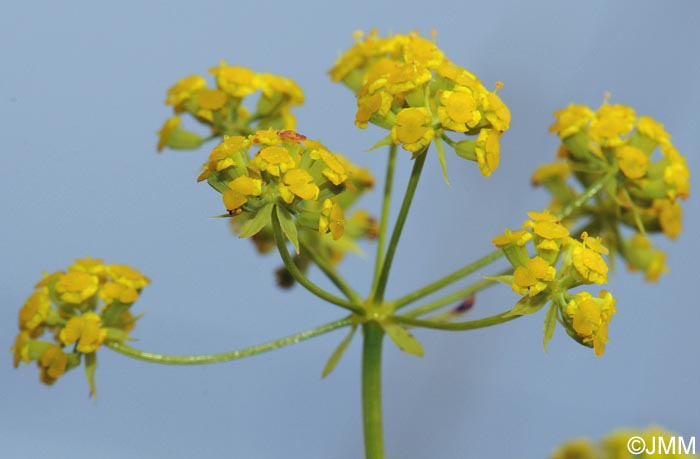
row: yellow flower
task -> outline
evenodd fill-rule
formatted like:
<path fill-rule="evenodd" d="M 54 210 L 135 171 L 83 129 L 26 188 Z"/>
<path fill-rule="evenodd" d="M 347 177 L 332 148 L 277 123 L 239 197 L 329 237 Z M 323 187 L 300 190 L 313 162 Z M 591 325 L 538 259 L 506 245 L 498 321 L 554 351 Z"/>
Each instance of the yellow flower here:
<path fill-rule="evenodd" d="M 690 185 L 690 172 L 687 166 L 685 158 L 680 155 L 673 147 L 664 148 L 666 157 L 670 160 L 670 164 L 664 169 L 664 181 L 670 188 L 667 193 L 670 198 L 674 199 L 678 197 L 685 200 L 689 197 Z"/>
<path fill-rule="evenodd" d="M 247 138 L 242 136 L 225 136 L 222 142 L 213 149 L 209 156 L 208 161 L 204 166 L 204 170 L 197 179 L 198 182 L 205 180 L 213 173 L 221 171 L 231 167 L 236 167 L 236 162 L 234 157 L 240 150 L 248 148 L 249 142 Z"/>
<path fill-rule="evenodd" d="M 625 145 L 617 149 L 615 153 L 619 168 L 626 177 L 633 180 L 640 179 L 646 175 L 649 165 L 649 159 L 645 153 L 637 148 Z"/>
<path fill-rule="evenodd" d="M 682 230 L 682 222 L 683 214 L 682 209 L 679 203 L 664 199 L 662 200 L 654 200 L 652 206 L 658 216 L 659 223 L 664 234 L 671 239 L 676 239 L 680 234 Z"/>
<path fill-rule="evenodd" d="M 228 66 L 226 62 L 222 60 L 219 67 L 210 68 L 209 73 L 215 75 L 217 84 L 220 89 L 230 95 L 236 98 L 242 98 L 256 91 L 260 87 L 259 78 L 253 71 L 247 68 L 236 66 Z"/>
<path fill-rule="evenodd" d="M 48 288 L 44 287 L 32 293 L 19 311 L 18 321 L 20 330 L 29 332 L 33 335 L 35 331 L 41 333 L 39 327 L 43 324 L 47 317 L 52 304 L 49 299 Z"/>
<path fill-rule="evenodd" d="M 253 144 L 275 145 L 281 142 L 280 132 L 276 130 L 270 129 L 265 130 L 260 130 L 250 137 L 249 138 Z"/>
<path fill-rule="evenodd" d="M 73 271 L 62 275 L 57 282 L 54 289 L 62 301 L 73 304 L 79 304 L 92 297 L 97 291 L 99 284 L 99 279 L 97 276 L 78 271 Z"/>
<path fill-rule="evenodd" d="M 204 89 L 198 94 L 197 99 L 197 105 L 201 108 L 207 110 L 219 110 L 225 105 L 227 98 L 226 94 L 222 91 L 217 89 Z"/>
<path fill-rule="evenodd" d="M 280 195 L 287 204 L 291 204 L 295 195 L 303 200 L 313 200 L 317 199 L 320 190 L 313 182 L 312 176 L 305 169 L 292 169 L 286 173 L 283 180 L 284 184 L 279 186 Z"/>
<path fill-rule="evenodd" d="M 572 326 L 577 335 L 582 338 L 583 342 L 593 346 L 597 356 L 603 355 L 605 348 L 605 344 L 609 341 L 608 336 L 608 325 L 613 315 L 616 313 L 615 306 L 616 301 L 609 292 L 602 290 L 598 298 L 594 298 L 590 293 L 586 292 L 577 293 L 567 305 L 566 310 L 566 314 L 572 322 Z"/>
<path fill-rule="evenodd" d="M 511 244 L 515 244 L 522 247 L 530 240 L 532 239 L 532 233 L 528 231 L 524 230 L 520 230 L 512 231 L 508 228 L 506 228 L 504 234 L 496 236 L 492 241 L 492 242 L 496 247 L 501 248 L 505 247 Z"/>
<path fill-rule="evenodd" d="M 229 213 L 234 213 L 248 201 L 247 196 L 260 196 L 262 193 L 262 180 L 253 178 L 246 176 L 240 176 L 228 183 L 230 190 L 225 190 L 222 197 L 225 206 Z M 269 147 L 273 149 L 278 147 Z"/>
<path fill-rule="evenodd" d="M 431 117 L 426 108 L 406 108 L 399 112 L 396 119 L 396 124 L 392 129 L 391 133 L 392 139 L 395 144 L 401 144 L 405 150 L 415 153 L 424 149 L 429 145 L 434 135 L 434 132 L 431 125 Z"/>
<path fill-rule="evenodd" d="M 107 269 L 108 275 L 111 277 L 112 281 L 122 284 L 137 290 L 141 289 L 150 283 L 150 279 L 142 274 L 141 272 L 127 265 L 121 264 L 110 264 Z"/>
<path fill-rule="evenodd" d="M 610 147 L 619 145 L 623 143 L 622 136 L 627 134 L 633 129 L 636 117 L 635 111 L 631 107 L 623 105 L 610 105 L 606 103 L 601 106 L 596 113 L 588 131 L 590 138 L 602 146 Z"/>
<path fill-rule="evenodd" d="M 496 93 L 497 92 L 483 91 L 481 98 L 482 98 L 481 102 L 484 108 L 484 113 L 486 118 L 494 129 L 501 132 L 508 130 L 511 119 L 511 114 L 509 109 Z M 503 86 L 499 82 L 498 87 Z"/>
<path fill-rule="evenodd" d="M 105 276 L 106 272 L 106 267 L 102 259 L 95 259 L 90 257 L 86 257 L 81 259 L 76 259 L 73 264 L 69 266 L 68 271 L 75 271 L 84 272 L 90 274 L 95 275 L 101 278 Z"/>
<path fill-rule="evenodd" d="M 512 289 L 521 295 L 528 295 L 532 297 L 545 290 L 550 282 L 554 279 L 556 272 L 555 268 L 542 258 L 537 256 L 528 260 L 525 266 L 517 266 L 514 272 L 513 277 Z"/>
<path fill-rule="evenodd" d="M 318 154 L 320 158 L 327 167 L 321 173 L 332 183 L 337 186 L 345 182 L 348 178 L 348 174 L 344 166 L 337 156 L 326 150 L 320 150 Z M 314 157 L 314 153 L 312 153 L 312 158 Z"/>
<path fill-rule="evenodd" d="M 198 108 L 196 112 L 197 116 L 210 122 L 213 122 L 213 112 L 221 109 L 224 107 L 227 100 L 227 95 L 223 91 L 216 89 L 203 89 L 197 96 L 197 104 Z"/>
<path fill-rule="evenodd" d="M 139 295 L 137 290 L 124 284 L 113 282 L 106 282 L 100 290 L 99 295 L 102 300 L 108 305 L 116 301 L 123 304 L 130 304 L 134 302 L 138 299 Z"/>
<path fill-rule="evenodd" d="M 569 236 L 569 232 L 567 228 L 562 225 L 557 217 L 547 211 L 543 212 L 528 212 L 528 216 L 533 220 L 528 220 L 521 226 L 524 228 L 531 228 L 533 231 L 541 240 L 537 243 L 536 248 L 542 250 L 559 250 L 561 240 Z"/>
<path fill-rule="evenodd" d="M 259 82 L 263 93 L 266 97 L 271 98 L 277 93 L 280 93 L 289 98 L 289 104 L 294 105 L 301 105 L 304 101 L 304 94 L 302 89 L 291 79 L 276 75 L 268 74 L 263 74 L 259 76 Z"/>
<path fill-rule="evenodd" d="M 486 91 L 482 84 L 475 75 L 462 67 L 455 64 L 445 58 L 441 64 L 435 69 L 437 74 L 444 78 L 453 81 L 456 85 L 470 88 L 474 91 Z"/>
<path fill-rule="evenodd" d="M 358 97 L 357 102 L 358 109 L 356 113 L 355 124 L 357 127 L 362 129 L 366 128 L 371 117 L 376 114 L 381 117 L 384 118 L 390 111 L 393 99 L 391 95 L 383 91 L 374 92 L 376 93 L 363 95 Z"/>
<path fill-rule="evenodd" d="M 480 172 L 485 176 L 490 176 L 500 163 L 500 140 L 501 132 L 493 129 L 481 129 L 475 143 L 475 153 Z"/>
<path fill-rule="evenodd" d="M 671 135 L 665 131 L 663 125 L 652 118 L 648 116 L 641 116 L 637 123 L 637 129 L 641 134 L 657 143 L 664 143 L 670 141 Z"/>
<path fill-rule="evenodd" d="M 46 347 L 37 363 L 40 368 L 40 379 L 44 384 L 51 385 L 61 376 L 65 373 L 67 365 L 68 357 L 59 346 L 55 344 L 52 344 Z"/>
<path fill-rule="evenodd" d="M 430 70 L 418 64 L 412 63 L 407 63 L 397 67 L 387 75 L 386 90 L 391 94 L 398 94 L 408 92 L 426 83 L 432 79 L 432 74 Z"/>
<path fill-rule="evenodd" d="M 444 57 L 443 52 L 432 41 L 414 34 L 409 35 L 404 47 L 404 60 L 409 63 L 417 63 L 427 68 L 435 68 L 442 64 Z"/>
<path fill-rule="evenodd" d="M 582 243 L 572 240 L 573 247 L 571 253 L 571 260 L 576 271 L 585 281 L 600 284 L 606 283 L 608 281 L 607 277 L 608 267 L 601 253 L 607 253 L 607 248 L 603 247 L 599 240 L 592 238 L 586 238 L 587 234 L 583 233 L 584 242 Z"/>
<path fill-rule="evenodd" d="M 95 352 L 105 340 L 107 332 L 106 328 L 101 328 L 102 323 L 100 318 L 96 313 L 89 312 L 79 316 L 75 316 L 68 320 L 64 328 L 60 331 L 59 336 L 60 341 L 65 345 L 70 345 L 76 342 L 78 343 L 76 348 L 78 352 L 87 353 Z"/>
<path fill-rule="evenodd" d="M 338 203 L 334 203 L 329 199 L 325 199 L 323 205 L 319 221 L 319 234 L 325 234 L 330 232 L 334 241 L 339 239 L 344 235 L 345 221 L 345 217 L 343 209 Z"/>
<path fill-rule="evenodd" d="M 478 101 L 471 89 L 463 86 L 457 86 L 451 91 L 443 91 L 440 97 L 440 105 L 437 110 L 438 116 L 443 127 L 458 132 L 465 132 L 477 125 L 481 120 Z"/>
<path fill-rule="evenodd" d="M 253 166 L 258 168 L 261 171 L 265 171 L 274 176 L 277 177 L 289 170 L 295 168 L 296 165 L 294 160 L 286 148 L 278 146 L 268 146 L 257 153 L 253 161 Z"/>
<path fill-rule="evenodd" d="M 573 135 L 586 128 L 595 116 L 588 106 L 571 104 L 567 108 L 556 111 L 553 116 L 557 119 L 549 128 L 549 132 L 558 134 L 560 138 L 564 139 Z"/>
<path fill-rule="evenodd" d="M 180 117 L 176 116 L 170 118 L 166 120 L 161 128 L 158 132 L 158 136 L 159 138 L 157 146 L 157 151 L 159 152 L 163 150 L 167 144 L 169 138 L 171 134 L 179 128 L 181 121 Z"/>
<path fill-rule="evenodd" d="M 174 106 L 178 110 L 181 105 L 187 100 L 192 97 L 194 93 L 206 87 L 206 80 L 202 77 L 198 75 L 191 75 L 182 79 L 181 79 L 167 91 L 166 104 Z"/>
<path fill-rule="evenodd" d="M 29 345 L 31 336 L 28 332 L 22 331 L 16 336 L 13 347 L 11 348 L 11 352 L 13 352 L 13 364 L 14 368 L 18 368 L 20 361 L 27 363 L 31 362 L 30 361 L 29 356 Z"/>

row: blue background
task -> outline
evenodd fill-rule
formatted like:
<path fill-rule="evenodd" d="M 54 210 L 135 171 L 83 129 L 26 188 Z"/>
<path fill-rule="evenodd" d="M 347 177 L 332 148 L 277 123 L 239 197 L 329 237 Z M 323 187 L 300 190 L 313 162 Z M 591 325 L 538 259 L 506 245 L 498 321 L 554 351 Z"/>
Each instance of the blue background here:
<path fill-rule="evenodd" d="M 0 78 L 0 203 L 1 302 L 0 317 L 0 455 L 4 458 L 122 458 L 126 457 L 357 458 L 363 455 L 359 388 L 360 340 L 355 340 L 334 374 L 322 381 L 319 376 L 327 356 L 344 335 L 340 331 L 276 352 L 228 364 L 182 368 L 137 362 L 104 349 L 99 352 L 98 399 L 91 402 L 82 371 L 72 371 L 51 388 L 40 385 L 34 365 L 13 370 L 9 350 L 16 331 L 16 313 L 43 272 L 61 269 L 78 257 L 91 256 L 135 266 L 153 278 L 134 310 L 147 312 L 134 331 L 139 349 L 169 353 L 198 353 L 228 350 L 287 335 L 342 316 L 298 287 L 291 294 L 274 288 L 272 272 L 279 263 L 275 257 L 257 257 L 250 243 L 232 238 L 224 221 L 208 218 L 222 211 L 218 194 L 194 180 L 208 151 L 155 153 L 156 131 L 170 112 L 163 102 L 166 89 L 180 77 L 205 71 L 220 61 L 293 77 L 306 91 L 307 103 L 297 111 L 300 131 L 382 174 L 385 152 L 363 153 L 384 133 L 353 128 L 355 101 L 348 89 L 331 83 L 325 74 L 341 51 L 351 46 L 353 30 L 378 27 L 382 33 L 438 29 L 438 44 L 452 60 L 474 71 L 491 88 L 498 79 L 506 83 L 501 95 L 513 112 L 512 129 L 504 136 L 501 166 L 491 178 L 481 177 L 475 164 L 448 157 L 452 187 L 445 186 L 432 151 L 387 290 L 391 298 L 455 269 L 490 250 L 490 239 L 505 228 L 520 225 L 526 211 L 546 206 L 547 194 L 529 187 L 529 175 L 538 164 L 553 159 L 558 139 L 546 133 L 554 111 L 573 101 L 597 107 L 609 89 L 614 103 L 627 103 L 663 122 L 697 177 L 700 115 L 699 4 L 693 1 L 494 2 L 245 2 L 13 2 L 4 6 L 0 24 L 3 69 Z M 658 241 L 668 252 L 672 273 L 653 286 L 619 268 L 609 286 L 619 300 L 607 354 L 599 359 L 558 330 L 547 354 L 541 352 L 542 313 L 491 329 L 464 333 L 416 332 L 427 353 L 421 360 L 386 346 L 384 369 L 386 444 L 389 458 L 542 458 L 562 441 L 581 435 L 598 437 L 618 427 L 643 427 L 657 423 L 686 436 L 700 435 L 697 284 L 700 212 L 696 195 L 685 203 L 685 230 L 677 242 Z M 478 297 L 473 317 L 512 306 L 517 296 L 502 286 Z M 369 282 L 371 258 L 348 258 L 341 269 L 363 293 Z M 403 189 L 411 164 L 406 153 L 401 157 L 397 190 Z M 379 191 L 363 202 L 377 214 Z"/>

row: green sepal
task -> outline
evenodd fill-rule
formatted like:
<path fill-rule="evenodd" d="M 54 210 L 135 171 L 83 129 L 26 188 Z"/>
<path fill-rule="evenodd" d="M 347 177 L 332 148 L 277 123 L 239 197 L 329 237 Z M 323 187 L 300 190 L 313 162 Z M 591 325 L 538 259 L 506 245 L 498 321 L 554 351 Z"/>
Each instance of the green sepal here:
<path fill-rule="evenodd" d="M 90 392 L 90 397 L 96 397 L 96 388 L 94 378 L 97 365 L 96 352 L 95 352 L 85 354 L 85 373 L 87 381 L 89 386 Z"/>
<path fill-rule="evenodd" d="M 457 142 L 454 146 L 454 150 L 457 155 L 464 159 L 476 162 L 477 160 L 475 151 L 475 147 L 476 141 L 467 139 Z"/>
<path fill-rule="evenodd" d="M 256 112 L 253 116 L 261 115 L 263 117 L 270 115 L 273 111 L 277 110 L 281 105 L 283 94 L 281 93 L 276 93 L 272 97 L 268 97 L 262 94 L 258 100 Z"/>
<path fill-rule="evenodd" d="M 222 194 L 229 189 L 228 185 L 228 181 L 223 181 L 219 178 L 221 174 L 211 174 L 207 180 L 208 184 L 217 191 Z"/>
<path fill-rule="evenodd" d="M 205 140 L 197 133 L 180 129 L 176 129 L 167 136 L 166 144 L 169 148 L 179 150 L 191 150 L 199 148 Z"/>
<path fill-rule="evenodd" d="M 418 340 L 406 329 L 394 323 L 383 323 L 382 327 L 387 334 L 397 347 L 403 351 L 409 354 L 421 357 L 425 354 L 422 346 Z"/>
<path fill-rule="evenodd" d="M 389 134 L 376 143 L 371 147 L 367 150 L 369 152 L 385 146 L 389 146 L 393 144 L 393 141 L 391 135 Z"/>
<path fill-rule="evenodd" d="M 269 203 L 259 210 L 254 217 L 246 221 L 241 228 L 240 238 L 247 238 L 253 236 L 262 230 L 267 225 L 271 222 L 272 211 L 274 207 L 274 203 Z"/>
<path fill-rule="evenodd" d="M 282 231 L 287 238 L 293 245 L 296 251 L 296 255 L 300 253 L 300 250 L 298 236 L 296 225 L 291 215 L 287 209 L 281 206 L 275 206 L 276 215 L 279 220 L 281 227 Z"/>
<path fill-rule="evenodd" d="M 556 303 L 552 302 L 545 316 L 544 325 L 544 333 L 543 344 L 544 352 L 547 352 L 547 346 L 549 342 L 552 338 L 556 327 L 558 311 L 558 307 Z"/>
<path fill-rule="evenodd" d="M 488 280 L 505 284 L 510 286 L 512 284 L 514 276 L 512 275 L 504 275 L 500 276 L 484 276 L 483 275 L 484 279 Z"/>
<path fill-rule="evenodd" d="M 119 319 L 121 315 L 125 312 L 129 310 L 130 304 L 125 304 L 115 301 L 105 307 L 101 314 L 102 324 L 107 327 L 114 325 Z"/>
<path fill-rule="evenodd" d="M 351 330 L 345 338 L 344 338 L 331 355 L 323 369 L 321 377 L 322 379 L 328 376 L 334 369 L 337 365 L 353 338 L 357 328 L 356 326 L 352 326 Z"/>
<path fill-rule="evenodd" d="M 563 139 L 562 142 L 571 153 L 574 158 L 587 162 L 593 155 L 589 149 L 589 139 L 585 132 L 578 132 Z"/>
<path fill-rule="evenodd" d="M 72 352 L 74 353 L 68 353 L 67 356 L 66 372 L 70 370 L 79 366 L 80 366 L 81 362 L 81 355 L 83 354 Z"/>
<path fill-rule="evenodd" d="M 126 331 L 120 329 L 108 327 L 107 328 L 106 340 L 122 342 L 127 341 L 132 339 Z"/>
<path fill-rule="evenodd" d="M 545 291 L 533 297 L 527 296 L 518 301 L 514 307 L 502 317 L 511 317 L 532 314 L 540 310 L 546 303 L 548 299 L 548 295 Z"/>
<path fill-rule="evenodd" d="M 444 179 L 447 184 L 450 185 L 447 170 L 444 142 L 438 135 L 434 138 L 438 158 L 441 166 Z"/>
<path fill-rule="evenodd" d="M 27 354 L 28 360 L 32 361 L 36 361 L 40 360 L 45 350 L 54 343 L 45 341 L 33 340 L 28 341 Z"/>
<path fill-rule="evenodd" d="M 425 107 L 425 90 L 423 86 L 418 87 L 406 94 L 406 101 L 410 107 Z"/>

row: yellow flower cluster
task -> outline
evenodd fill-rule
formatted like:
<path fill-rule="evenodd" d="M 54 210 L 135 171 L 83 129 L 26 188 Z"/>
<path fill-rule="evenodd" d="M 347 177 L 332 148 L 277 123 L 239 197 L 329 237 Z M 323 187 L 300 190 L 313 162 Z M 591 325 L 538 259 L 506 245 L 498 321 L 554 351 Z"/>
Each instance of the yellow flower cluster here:
<path fill-rule="evenodd" d="M 198 75 L 192 75 L 180 80 L 167 91 L 165 103 L 173 107 L 174 116 L 165 121 L 158 134 L 159 138 L 157 149 L 161 152 L 166 146 L 176 149 L 193 149 L 199 147 L 205 139 L 193 132 L 181 129 L 181 113 L 188 113 L 198 121 L 209 127 L 213 136 L 228 135 L 248 135 L 260 129 L 293 129 L 297 124 L 290 108 L 300 105 L 304 102 L 304 93 L 294 81 L 286 77 L 265 73 L 257 73 L 245 67 L 230 66 L 223 60 L 218 67 L 211 68 L 208 72 L 215 77 L 216 88 L 207 88 L 207 79 Z M 256 104 L 247 104 L 256 108 L 252 111 L 244 105 L 244 99 L 259 92 Z"/>
<path fill-rule="evenodd" d="M 609 292 L 602 290 L 597 298 L 585 291 L 571 295 L 568 290 L 587 284 L 607 284 L 608 265 L 603 256 L 610 253 L 599 238 L 589 236 L 585 231 L 578 240 L 572 238 L 569 231 L 554 214 L 544 212 L 528 212 L 529 219 L 517 230 L 506 229 L 504 233 L 495 237 L 492 243 L 502 250 L 514 269 L 513 275 L 501 276 L 495 279 L 511 286 L 512 290 L 523 297 L 509 314 L 514 315 L 532 314 L 542 308 L 547 302 L 552 301 L 545 325 L 545 344 L 551 338 L 557 318 L 566 328 L 570 335 L 583 344 L 594 348 L 596 355 L 603 355 L 608 336 L 608 325 L 615 310 L 615 300 Z M 530 256 L 528 249 L 529 242 L 533 247 L 534 256 Z"/>
<path fill-rule="evenodd" d="M 356 93 L 357 100 L 356 127 L 365 128 L 371 123 L 390 130 L 390 140 L 415 155 L 424 153 L 432 141 L 436 142 L 439 157 L 444 169 L 444 141 L 454 148 L 458 155 L 477 162 L 482 174 L 488 176 L 498 167 L 500 155 L 500 135 L 509 128 L 511 116 L 509 110 L 495 91 L 489 91 L 473 73 L 451 62 L 433 42 L 414 33 L 380 37 L 374 29 L 367 35 L 356 33 L 356 44 L 343 54 L 329 72 L 333 81 L 341 81 Z M 447 136 L 446 130 L 476 137 L 459 144 Z"/>
<path fill-rule="evenodd" d="M 87 369 L 95 366 L 95 353 L 106 340 L 122 341 L 128 339 L 128 334 L 138 318 L 131 314 L 130 307 L 139 297 L 141 290 L 151 281 L 137 270 L 126 265 L 115 264 L 107 265 L 102 260 L 89 258 L 75 260 L 66 270 L 47 275 L 35 286 L 35 290 L 20 309 L 18 317 L 19 332 L 12 349 L 14 356 L 14 366 L 18 367 L 20 362 L 36 361 L 40 369 L 40 380 L 47 384 L 52 384 L 67 371 L 80 365 L 84 355 Z M 93 394 L 95 389 L 92 374 L 88 371 L 88 381 Z M 48 333 L 54 341 L 46 341 L 39 338 Z"/>
<path fill-rule="evenodd" d="M 550 455 L 550 459 L 640 459 L 663 458 L 686 459 L 697 459 L 697 455 L 689 454 L 693 451 L 688 438 L 683 446 L 678 442 L 679 436 L 659 427 L 652 427 L 645 430 L 622 429 L 614 432 L 596 443 L 584 438 L 572 440 L 559 447 Z M 628 444 L 629 440 L 635 438 L 642 439 L 635 443 Z M 634 454 L 630 451 L 630 447 L 638 450 L 638 454 Z"/>
<path fill-rule="evenodd" d="M 241 237 L 252 237 L 262 252 L 272 246 L 272 217 L 278 218 L 285 234 L 299 251 L 299 243 L 314 241 L 311 246 L 316 247 L 319 243 L 314 239 L 327 234 L 334 241 L 341 240 L 350 221 L 355 227 L 350 237 L 371 237 L 371 219 L 346 219 L 345 212 L 363 193 L 373 187 L 374 180 L 369 171 L 354 165 L 341 155 L 332 152 L 321 143 L 290 130 L 263 130 L 249 136 L 227 136 L 211 153 L 197 181 L 207 180 L 212 187 L 220 192 L 227 212 L 233 219 Z M 356 249 L 351 240 L 345 244 L 345 250 Z M 316 236 L 308 235 L 311 230 Z"/>
<path fill-rule="evenodd" d="M 550 126 L 550 132 L 558 134 L 562 141 L 559 151 L 559 161 L 541 166 L 533 175 L 532 184 L 545 186 L 554 198 L 552 209 L 561 208 L 577 198 L 577 187 L 569 184 L 568 177 L 574 177 L 584 189 L 601 177 L 612 174 L 612 180 L 604 189 L 595 205 L 583 207 L 572 216 L 571 220 L 586 219 L 588 227 L 600 228 L 602 237 L 612 246 L 616 247 L 632 269 L 645 271 L 647 280 L 654 281 L 667 269 L 664 264 L 665 254 L 651 246 L 646 234 L 661 232 L 671 239 L 677 238 L 682 230 L 682 210 L 680 201 L 688 198 L 690 173 L 685 159 L 671 143 L 671 136 L 665 130 L 662 124 L 647 116 L 638 116 L 630 106 L 609 104 L 607 100 L 597 111 L 581 105 L 571 105 L 555 113 L 556 121 Z M 610 221 L 623 224 L 636 230 L 637 234 L 627 241 L 621 240 L 617 224 L 609 225 Z M 643 253 L 635 253 L 643 246 Z"/>

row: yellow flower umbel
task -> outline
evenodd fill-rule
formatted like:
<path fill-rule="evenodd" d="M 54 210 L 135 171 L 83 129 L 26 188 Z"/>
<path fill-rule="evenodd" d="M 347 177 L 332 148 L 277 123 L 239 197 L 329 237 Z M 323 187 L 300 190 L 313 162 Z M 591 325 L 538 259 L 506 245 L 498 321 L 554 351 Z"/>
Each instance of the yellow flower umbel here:
<path fill-rule="evenodd" d="M 199 178 L 200 181 L 206 179 L 211 186 L 222 194 L 223 202 L 235 230 L 243 238 L 251 237 L 259 250 L 266 251 L 275 245 L 272 227 L 273 218 L 279 219 L 284 234 L 296 248 L 297 256 L 301 256 L 301 245 L 307 245 L 332 262 L 339 260 L 345 251 L 359 251 L 353 239 L 368 236 L 368 232 L 350 232 L 350 239 L 336 245 L 328 243 L 323 236 L 329 232 L 331 240 L 340 242 L 346 225 L 345 212 L 362 194 L 373 186 L 374 181 L 368 171 L 354 165 L 341 155 L 331 151 L 321 143 L 293 131 L 264 130 L 247 137 L 225 137 L 221 145 L 215 147 Z M 303 270 L 306 265 L 299 263 Z"/>
<path fill-rule="evenodd" d="M 447 181 L 444 142 L 452 147 L 459 156 L 477 162 L 482 175 L 488 176 L 498 167 L 500 159 L 500 135 L 509 128 L 511 118 L 510 111 L 495 91 L 489 91 L 474 74 L 451 62 L 432 40 L 421 37 L 416 32 L 381 38 L 374 29 L 368 34 L 356 33 L 356 44 L 343 54 L 329 72 L 333 81 L 341 81 L 355 92 L 357 100 L 356 127 L 365 128 L 371 123 L 391 131 L 389 135 L 377 145 L 392 143 L 416 155 L 425 152 L 433 141 Z M 447 135 L 451 132 L 467 135 L 466 140 L 456 141 Z M 497 82 L 497 89 L 503 85 Z"/>
<path fill-rule="evenodd" d="M 610 253 L 599 238 L 592 237 L 583 232 L 580 242 L 569 236 L 569 231 L 555 214 L 544 212 L 527 212 L 530 219 L 525 221 L 522 230 L 513 231 L 509 229 L 493 239 L 493 244 L 502 250 L 513 267 L 513 275 L 495 276 L 494 280 L 507 284 L 522 297 L 507 315 L 516 316 L 535 313 L 550 302 L 549 311 L 546 315 L 545 326 L 545 349 L 558 321 L 565 325 L 567 332 L 584 345 L 594 347 L 597 355 L 602 355 L 607 338 L 607 326 L 614 311 L 615 301 L 608 292 L 601 292 L 600 299 L 590 300 L 592 296 L 585 291 L 573 295 L 568 291 L 582 285 L 607 283 L 608 265 L 602 256 Z M 528 247 L 530 241 L 535 255 L 531 257 Z"/>
<path fill-rule="evenodd" d="M 593 204 L 581 207 L 568 218 L 572 223 L 581 219 L 586 227 L 601 228 L 603 238 L 621 254 L 630 268 L 644 270 L 646 280 L 655 281 L 666 270 L 664 262 L 665 256 L 658 248 L 651 252 L 638 244 L 630 244 L 620 239 L 621 232 L 618 226 L 623 225 L 633 228 L 637 234 L 632 240 L 646 240 L 648 233 L 662 233 L 671 239 L 676 239 L 682 231 L 682 214 L 681 201 L 688 198 L 690 173 L 685 159 L 672 144 L 670 135 L 659 122 L 648 116 L 637 117 L 635 110 L 628 106 L 609 104 L 607 100 L 596 111 L 581 105 L 572 105 L 555 113 L 556 120 L 550 128 L 550 132 L 557 133 L 562 141 L 558 155 L 563 161 L 540 167 L 533 176 L 533 185 L 544 185 L 553 196 L 552 207 L 559 210 L 577 199 L 581 188 L 587 188 L 597 181 L 609 178 Z M 587 249 L 579 248 L 576 253 L 578 273 L 604 281 L 605 273 L 589 265 L 578 255 L 585 254 L 588 262 L 596 258 Z M 571 176 L 579 183 L 574 185 L 566 182 Z"/>
<path fill-rule="evenodd" d="M 173 107 L 174 116 L 166 120 L 158 134 L 157 151 L 163 150 L 166 146 L 173 149 L 196 149 L 207 139 L 194 132 L 182 129 L 182 115 L 186 113 L 211 131 L 211 136 L 247 136 L 257 130 L 266 129 L 294 129 L 296 122 L 291 110 L 304 102 L 304 93 L 293 80 L 280 76 L 265 73 L 261 74 L 245 67 L 230 66 L 223 60 L 219 66 L 211 68 L 208 72 L 214 76 L 216 87 L 207 87 L 207 81 L 204 77 L 193 75 L 179 81 L 167 91 L 166 104 Z"/>
<path fill-rule="evenodd" d="M 66 372 L 80 365 L 84 359 L 91 394 L 95 393 L 93 377 L 96 366 L 96 351 L 107 341 L 122 341 L 127 340 L 137 318 L 130 313 L 130 307 L 137 300 L 142 289 L 151 281 L 137 270 L 126 265 L 115 264 L 107 265 L 102 260 L 87 257 L 77 260 L 64 271 L 59 271 L 43 277 L 20 310 L 18 319 L 19 331 L 12 350 L 15 368 L 20 362 L 29 363 L 35 360 L 40 369 L 40 381 L 51 385 Z"/>

